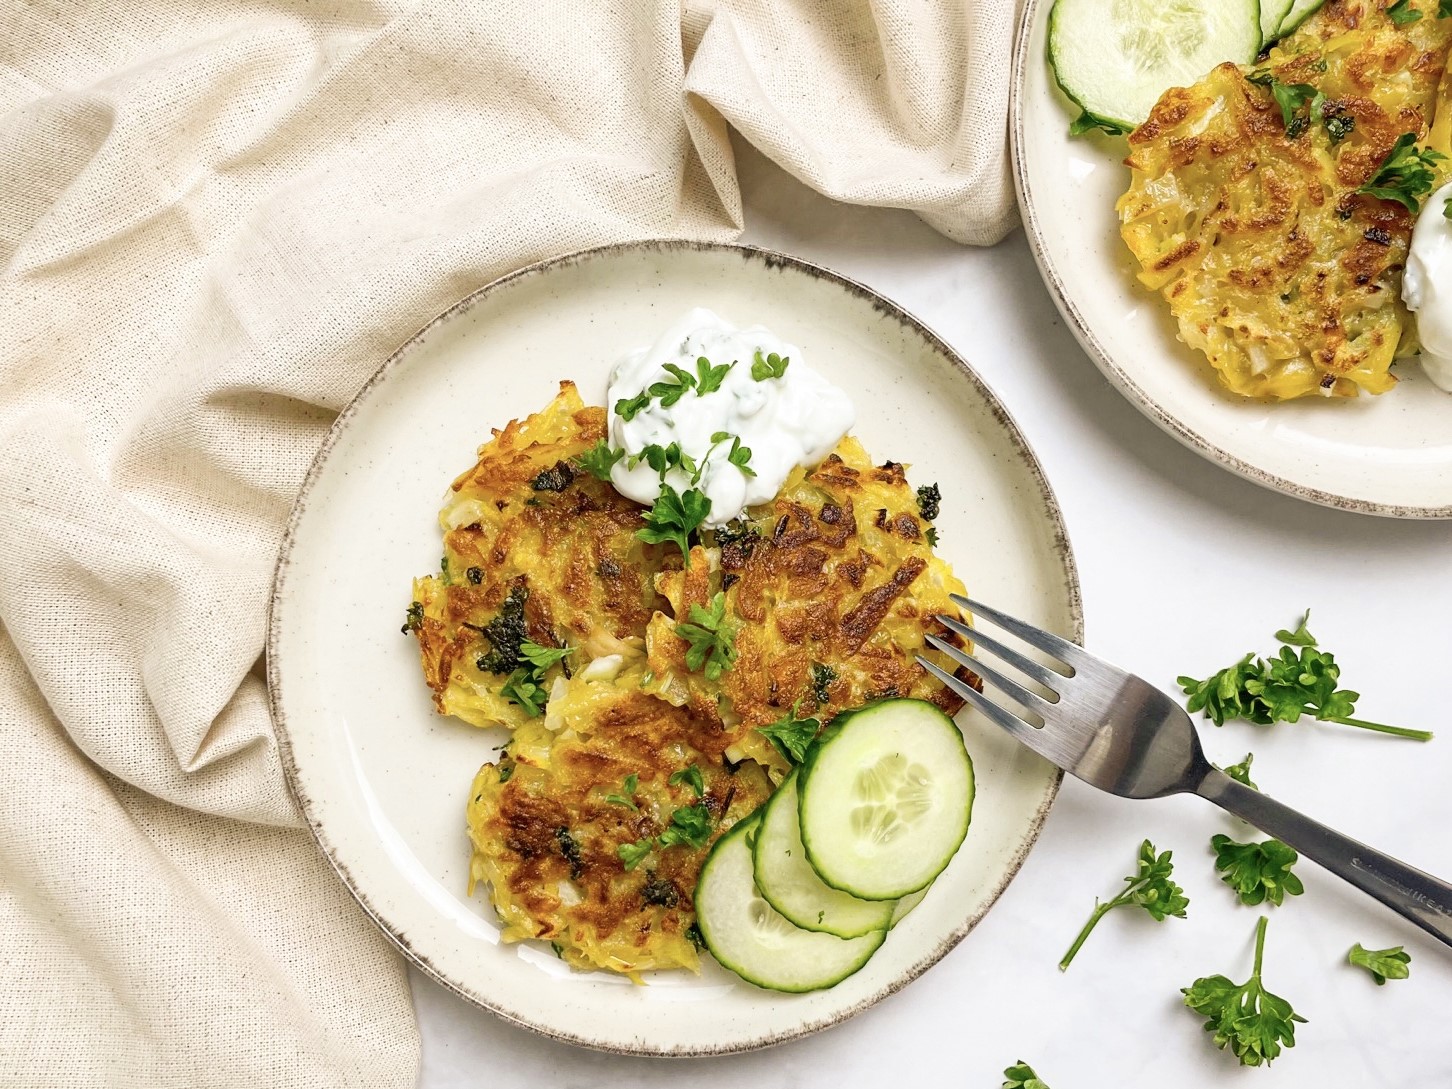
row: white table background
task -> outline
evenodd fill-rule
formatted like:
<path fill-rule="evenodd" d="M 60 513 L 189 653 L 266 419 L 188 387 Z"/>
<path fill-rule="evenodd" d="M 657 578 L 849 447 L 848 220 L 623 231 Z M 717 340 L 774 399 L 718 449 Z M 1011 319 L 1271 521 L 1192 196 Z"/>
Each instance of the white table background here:
<path fill-rule="evenodd" d="M 1452 682 L 1452 523 L 1397 522 L 1323 509 L 1263 489 L 1210 464 L 1163 433 L 1109 385 L 1061 322 L 1019 230 L 994 249 L 963 248 L 941 238 L 909 213 L 849 207 L 827 201 L 738 145 L 749 227 L 742 241 L 790 252 L 855 278 L 907 307 L 962 353 L 1001 397 L 1038 453 L 1062 507 L 1080 568 L 1089 648 L 1171 690 L 1177 674 L 1207 675 L 1251 649 L 1272 650 L 1272 633 L 1312 607 L 1312 631 L 1343 665 L 1343 684 L 1364 693 L 1357 713 L 1372 720 L 1438 730 L 1428 746 L 1320 724 L 1202 727 L 1209 757 L 1223 765 L 1255 751 L 1254 779 L 1268 793 L 1433 873 L 1452 876 L 1452 731 L 1444 692 Z M 1257 910 L 1243 907 L 1217 879 L 1207 841 L 1216 831 L 1250 839 L 1247 828 L 1197 798 L 1129 803 L 1068 780 L 1024 869 L 978 928 L 949 956 L 906 990 L 838 1028 L 768 1051 L 716 1059 L 623 1059 L 554 1043 L 469 1006 L 414 971 L 411 979 L 424 1042 L 423 1089 L 553 1087 L 672 1089 L 687 1082 L 719 1089 L 925 1085 L 997 1089 L 1004 1066 L 1023 1058 L 1055 1089 L 1103 1089 L 1142 1085 L 1181 1089 L 1239 1084 L 1326 1089 L 1399 1089 L 1452 1086 L 1452 952 L 1306 861 L 1297 865 L 1307 893 L 1271 911 L 1264 979 L 1306 1018 L 1296 1046 L 1267 1070 L 1241 1070 L 1229 1054 L 1216 1051 L 1178 992 L 1200 975 L 1249 976 Z M 1191 899 L 1188 919 L 1157 924 L 1136 908 L 1108 915 L 1066 975 L 1055 965 L 1095 902 L 1116 892 L 1143 837 L 1175 852 L 1178 879 Z M 1403 943 L 1412 955 L 1411 978 L 1379 987 L 1343 959 L 1356 940 L 1373 949 Z"/>

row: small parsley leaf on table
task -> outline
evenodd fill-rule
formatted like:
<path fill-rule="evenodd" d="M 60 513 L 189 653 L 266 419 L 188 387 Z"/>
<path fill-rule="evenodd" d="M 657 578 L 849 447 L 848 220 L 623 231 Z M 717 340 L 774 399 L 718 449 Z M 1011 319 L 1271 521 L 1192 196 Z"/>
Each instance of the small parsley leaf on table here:
<path fill-rule="evenodd" d="M 1188 699 L 1187 710 L 1192 713 L 1200 711 L 1218 726 L 1236 718 L 1264 726 L 1279 722 L 1296 723 L 1304 714 L 1315 719 L 1423 741 L 1433 738 L 1430 732 L 1380 724 L 1352 717 L 1360 693 L 1337 687 L 1341 669 L 1330 652 L 1321 650 L 1307 628 L 1308 611 L 1294 631 L 1283 630 L 1276 633 L 1282 644 L 1278 654 L 1266 660 L 1248 652 L 1241 660 L 1203 680 L 1183 675 L 1177 679 Z"/>
<path fill-rule="evenodd" d="M 675 633 L 689 644 L 685 657 L 687 668 L 693 672 L 703 672 L 707 680 L 716 681 L 723 672 L 732 668 L 737 656 L 734 625 L 726 616 L 725 593 L 717 591 L 707 609 L 694 603 L 689 609 L 688 622 L 675 625 Z"/>
<path fill-rule="evenodd" d="M 1388 979 L 1404 979 L 1409 977 L 1409 965 L 1410 957 L 1401 945 L 1381 950 L 1367 950 L 1360 943 L 1356 943 L 1348 953 L 1348 963 L 1364 968 L 1370 973 L 1378 986 L 1383 986 Z"/>
<path fill-rule="evenodd" d="M 1099 921 L 1112 909 L 1132 904 L 1142 907 L 1158 922 L 1170 916 L 1185 918 L 1189 901 L 1181 887 L 1173 882 L 1172 851 L 1157 854 L 1152 842 L 1146 840 L 1140 845 L 1137 872 L 1125 878 L 1127 888 L 1107 902 L 1097 902 L 1092 914 L 1059 964 L 1060 970 L 1066 970 Z"/>
<path fill-rule="evenodd" d="M 1203 1028 L 1212 1035 L 1215 1046 L 1223 1050 L 1229 1048 L 1243 1066 L 1267 1065 L 1280 1055 L 1283 1047 L 1294 1047 L 1295 1023 L 1306 1023 L 1306 1019 L 1295 1013 L 1289 1002 L 1264 989 L 1261 976 L 1267 918 L 1261 917 L 1257 924 L 1253 973 L 1246 983 L 1238 985 L 1222 975 L 1200 978 L 1183 990 L 1185 1006 L 1206 1017 Z"/>
<path fill-rule="evenodd" d="M 1250 771 L 1253 760 L 1253 753 L 1247 753 L 1244 759 L 1239 763 L 1227 766 L 1221 769 L 1230 778 L 1254 790 L 1259 790 L 1257 784 L 1251 779 Z"/>
<path fill-rule="evenodd" d="M 1299 857 L 1296 851 L 1281 841 L 1272 839 L 1254 843 L 1239 843 L 1222 834 L 1216 834 L 1210 841 L 1216 856 L 1215 869 L 1222 873 L 1222 881 L 1235 892 L 1243 904 L 1253 907 L 1268 901 L 1274 905 L 1281 906 L 1286 895 L 1301 895 L 1304 890 L 1303 882 L 1290 870 Z"/>
<path fill-rule="evenodd" d="M 1028 1064 L 1020 1061 L 1004 1070 L 1004 1081 L 1002 1089 L 1050 1089 L 1047 1085 L 1034 1071 Z"/>

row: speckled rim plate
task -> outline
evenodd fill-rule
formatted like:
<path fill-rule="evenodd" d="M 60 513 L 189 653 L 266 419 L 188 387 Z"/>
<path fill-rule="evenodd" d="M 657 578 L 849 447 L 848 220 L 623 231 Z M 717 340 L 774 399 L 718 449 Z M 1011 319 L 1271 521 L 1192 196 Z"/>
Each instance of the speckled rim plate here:
<path fill-rule="evenodd" d="M 897 991 L 939 960 L 971 930 L 1016 874 L 1057 792 L 1061 774 L 971 712 L 958 718 L 979 775 L 974 820 L 966 844 L 920 906 L 895 929 L 868 967 L 831 989 L 807 995 L 778 995 L 752 988 L 709 962 L 700 976 L 663 972 L 641 987 L 602 973 L 572 973 L 545 948 L 503 944 L 486 901 L 464 896 L 469 852 L 462 819 L 470 780 L 505 736 L 434 715 L 412 642 L 398 633 L 413 576 L 436 568 L 441 544 L 436 519 L 441 493 L 493 428 L 544 405 L 567 376 L 598 404 L 610 363 L 692 305 L 708 305 L 739 324 L 761 322 L 784 336 L 855 397 L 861 418 L 855 431 L 876 456 L 910 462 L 912 480 L 942 482 L 941 548 L 974 592 L 1066 636 L 1083 640 L 1076 569 L 1056 502 L 1031 451 L 999 402 L 962 359 L 911 315 L 857 283 L 792 257 L 739 246 L 650 242 L 595 249 L 534 265 L 489 284 L 435 319 L 387 360 L 335 422 L 304 483 L 281 547 L 269 622 L 268 675 L 273 715 L 287 778 L 319 846 L 360 904 L 409 959 L 451 992 L 554 1039 L 616 1052 L 685 1055 L 720 1054 L 764 1047 L 834 1025 Z"/>
<path fill-rule="evenodd" d="M 1010 126 L 1015 180 L 1027 236 L 1045 282 L 1074 335 L 1111 382 L 1149 418 L 1193 450 L 1252 481 L 1302 499 L 1342 509 L 1403 518 L 1452 518 L 1452 398 L 1433 387 L 1414 360 L 1398 363 L 1399 386 L 1383 396 L 1332 400 L 1312 398 L 1277 405 L 1240 399 L 1221 390 L 1204 358 L 1180 343 L 1162 300 L 1137 283 L 1133 259 L 1119 236 L 1114 204 L 1128 184 L 1124 141 L 1106 137 L 1070 138 L 1066 129 L 1075 111 L 1055 85 L 1044 53 L 1051 0 L 1027 0 L 1018 31 L 1010 100 Z"/>

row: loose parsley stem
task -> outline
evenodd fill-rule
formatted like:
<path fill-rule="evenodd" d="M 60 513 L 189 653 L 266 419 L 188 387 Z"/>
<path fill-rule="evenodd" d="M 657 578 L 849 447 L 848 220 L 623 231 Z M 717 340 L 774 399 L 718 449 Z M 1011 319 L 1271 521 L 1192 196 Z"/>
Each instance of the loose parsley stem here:
<path fill-rule="evenodd" d="M 1102 903 L 1096 901 L 1096 906 L 1088 920 L 1058 965 L 1061 971 L 1065 971 L 1080 949 L 1104 915 L 1122 903 L 1125 893 L 1120 896 Z"/>
<path fill-rule="evenodd" d="M 1252 979 L 1257 981 L 1261 978 L 1264 942 L 1269 918 L 1263 914 L 1259 919 L 1257 924 L 1255 953 L 1253 966 Z"/>
<path fill-rule="evenodd" d="M 1391 726 L 1348 717 L 1324 720 L 1361 728 L 1381 733 L 1423 741 L 1430 741 L 1434 736 L 1432 732 Z M 1305 708 L 1303 712 L 1314 716 L 1315 712 L 1313 708 Z"/>

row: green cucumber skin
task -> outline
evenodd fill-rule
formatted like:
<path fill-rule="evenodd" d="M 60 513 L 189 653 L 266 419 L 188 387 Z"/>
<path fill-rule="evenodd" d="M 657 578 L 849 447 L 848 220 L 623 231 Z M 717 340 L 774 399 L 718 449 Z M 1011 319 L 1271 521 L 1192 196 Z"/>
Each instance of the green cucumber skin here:
<path fill-rule="evenodd" d="M 1088 105 L 1082 96 L 1071 88 L 1061 74 L 1056 53 L 1056 42 L 1059 35 L 1060 0 L 1053 0 L 1048 16 L 1045 43 L 1046 60 L 1056 85 L 1065 96 L 1084 113 L 1122 127 L 1126 133 L 1136 129 L 1142 121 L 1132 121 L 1103 107 L 1095 108 Z M 1252 64 L 1259 53 L 1268 43 L 1260 23 L 1261 0 L 1241 0 L 1247 7 L 1246 16 L 1253 16 L 1256 44 L 1250 55 L 1241 57 L 1226 56 L 1221 59 L 1241 64 Z M 1216 3 L 1227 3 L 1231 0 L 1212 0 Z M 1283 28 L 1278 32 L 1282 34 L 1287 31 Z M 1161 95 L 1168 86 L 1160 89 Z"/>
<path fill-rule="evenodd" d="M 1281 34 L 1281 26 L 1295 5 L 1295 0 L 1260 0 L 1262 50 L 1271 45 Z M 1275 25 L 1267 25 L 1267 16 L 1275 16 Z"/>
<path fill-rule="evenodd" d="M 780 986 L 766 983 L 717 956 L 714 948 L 709 924 L 705 915 L 698 911 L 696 920 L 707 948 L 722 966 L 753 986 L 778 993 L 806 993 L 834 986 L 862 969 L 881 946 L 887 935 L 886 928 L 877 932 L 878 940 L 869 946 L 864 945 L 865 951 L 860 960 L 846 972 L 827 981 L 799 986 Z M 745 818 L 718 839 L 704 861 L 697 882 L 698 888 L 706 876 L 717 855 L 728 842 L 739 836 L 744 837 L 751 828 L 760 823 L 761 809 Z"/>
<path fill-rule="evenodd" d="M 923 882 L 913 887 L 895 891 L 892 895 L 868 896 L 855 888 L 835 882 L 819 868 L 814 858 L 803 815 L 806 807 L 810 776 L 820 754 L 832 740 L 841 734 L 854 718 L 889 704 L 908 703 L 922 704 L 944 720 L 951 729 L 958 731 L 956 723 L 937 706 L 926 701 L 897 698 L 875 701 L 839 715 L 811 746 L 798 770 L 798 821 L 808 858 L 824 884 L 859 899 L 884 901 L 897 900 L 927 888 L 941 875 L 961 848 L 971 824 L 973 804 L 976 799 L 976 780 L 972 760 L 964 744 L 961 751 L 966 765 L 970 791 L 963 824 L 963 831 L 955 845 L 938 866 Z"/>
<path fill-rule="evenodd" d="M 1316 13 L 1324 4 L 1324 0 L 1319 0 L 1298 13 L 1296 10 L 1297 4 L 1293 2 L 1292 6 L 1283 18 L 1275 36 L 1278 39 L 1284 37 L 1298 29 L 1308 18 Z"/>
<path fill-rule="evenodd" d="M 762 868 L 758 860 L 763 852 L 763 836 L 759 830 L 756 846 L 753 852 L 753 865 L 757 890 L 763 899 L 792 924 L 802 929 L 828 934 L 845 939 L 857 938 L 876 930 L 890 929 L 893 912 L 884 910 L 882 924 L 853 931 L 842 930 L 800 921 L 785 910 L 772 897 L 760 878 Z M 762 816 L 760 823 L 761 831 L 765 830 L 772 807 L 786 804 L 781 800 L 789 784 L 797 778 L 798 771 L 794 770 L 761 808 Z M 870 901 L 869 903 L 886 904 L 886 901 Z"/>

